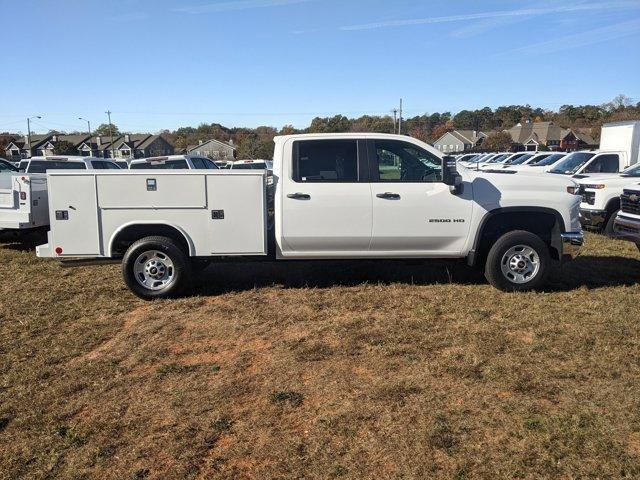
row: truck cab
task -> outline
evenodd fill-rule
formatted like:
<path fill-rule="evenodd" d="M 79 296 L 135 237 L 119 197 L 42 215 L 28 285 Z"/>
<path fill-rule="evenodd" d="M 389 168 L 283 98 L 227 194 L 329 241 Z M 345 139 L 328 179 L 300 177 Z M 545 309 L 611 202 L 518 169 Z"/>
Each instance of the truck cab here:
<path fill-rule="evenodd" d="M 54 172 L 48 175 L 54 201 L 49 205 L 52 221 L 48 244 L 37 247 L 39 257 L 122 259 L 125 282 L 139 297 L 154 298 L 170 295 L 185 288 L 193 261 L 221 261 L 227 257 L 245 256 L 256 261 L 271 256 L 278 260 L 407 258 L 465 258 L 470 265 L 481 265 L 490 284 L 504 290 L 526 290 L 543 285 L 551 263 L 570 258 L 583 242 L 578 215 L 578 185 L 568 177 L 549 178 L 506 170 L 481 172 L 465 168 L 458 173 L 454 157 L 444 157 L 432 147 L 416 139 L 399 135 L 353 133 L 345 134 L 305 134 L 275 137 L 273 176 L 262 170 L 164 170 L 137 172 Z"/>

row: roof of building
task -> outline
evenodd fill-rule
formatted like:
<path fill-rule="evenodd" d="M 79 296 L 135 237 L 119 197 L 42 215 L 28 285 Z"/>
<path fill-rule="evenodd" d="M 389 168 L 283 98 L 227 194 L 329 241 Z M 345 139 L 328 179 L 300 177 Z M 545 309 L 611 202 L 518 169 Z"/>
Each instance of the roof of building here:
<path fill-rule="evenodd" d="M 187 152 L 190 152 L 199 148 L 201 148 L 205 145 L 212 143 L 218 144 L 231 149 L 235 150 L 236 148 L 235 146 L 225 142 L 218 140 L 214 139 L 211 139 L 203 141 L 202 142 L 196 145 L 191 145 L 187 146 Z"/>
<path fill-rule="evenodd" d="M 147 148 L 150 145 L 155 141 L 160 138 L 166 141 L 162 135 L 149 135 L 143 142 L 139 144 L 136 148 L 143 149 Z"/>
<path fill-rule="evenodd" d="M 535 142 L 545 144 L 550 141 L 560 141 L 568 132 L 568 130 L 556 125 L 552 122 L 548 121 L 549 122 L 530 122 L 522 124 L 520 123 L 509 129 L 507 131 L 511 136 L 514 143 L 524 144 L 533 139 Z"/>

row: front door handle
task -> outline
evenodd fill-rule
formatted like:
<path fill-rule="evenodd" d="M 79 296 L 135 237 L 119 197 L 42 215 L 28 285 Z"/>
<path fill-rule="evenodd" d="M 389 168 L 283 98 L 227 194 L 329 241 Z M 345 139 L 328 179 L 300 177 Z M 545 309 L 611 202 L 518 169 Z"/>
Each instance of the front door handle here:
<path fill-rule="evenodd" d="M 396 193 L 389 192 L 385 192 L 383 193 L 379 193 L 375 195 L 379 198 L 386 199 L 391 199 L 395 200 L 400 199 L 400 195 Z"/>
<path fill-rule="evenodd" d="M 292 199 L 303 200 L 310 200 L 310 198 L 311 198 L 309 194 L 299 193 L 294 193 L 290 194 L 287 194 L 287 197 Z"/>

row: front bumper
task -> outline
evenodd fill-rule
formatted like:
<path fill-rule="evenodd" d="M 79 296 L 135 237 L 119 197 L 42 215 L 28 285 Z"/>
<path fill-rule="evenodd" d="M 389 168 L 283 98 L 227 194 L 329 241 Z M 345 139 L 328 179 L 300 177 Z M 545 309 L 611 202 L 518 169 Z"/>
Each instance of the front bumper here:
<path fill-rule="evenodd" d="M 595 230 L 601 230 L 604 226 L 607 215 L 607 210 L 601 210 L 585 209 L 581 208 L 579 212 L 579 217 L 581 225 L 586 229 Z"/>
<path fill-rule="evenodd" d="M 574 258 L 578 255 L 580 249 L 584 243 L 584 236 L 583 232 L 569 232 L 561 234 L 561 260 L 570 260 Z"/>
<path fill-rule="evenodd" d="M 614 222 L 614 233 L 616 237 L 634 242 L 640 244 L 640 220 L 636 220 L 632 218 L 622 216 L 619 213 Z"/>

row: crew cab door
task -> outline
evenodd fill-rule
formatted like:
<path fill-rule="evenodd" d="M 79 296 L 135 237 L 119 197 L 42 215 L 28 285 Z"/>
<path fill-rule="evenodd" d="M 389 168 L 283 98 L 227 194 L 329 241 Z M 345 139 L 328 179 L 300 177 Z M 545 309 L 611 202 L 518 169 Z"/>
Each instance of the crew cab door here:
<path fill-rule="evenodd" d="M 282 176 L 279 180 L 279 219 L 276 232 L 283 256 L 325 257 L 336 256 L 356 256 L 368 250 L 371 238 L 372 220 L 372 204 L 370 186 L 367 180 L 366 151 L 365 141 L 353 139 L 294 140 L 291 146 L 284 149 Z"/>
<path fill-rule="evenodd" d="M 442 183 L 442 161 L 438 156 L 411 142 L 398 140 L 374 139 L 367 141 L 372 191 L 373 221 L 371 251 L 394 256 L 454 256 L 461 252 L 468 236 L 472 210 L 472 193 L 470 184 L 465 184 L 460 194 L 453 194 L 449 186 Z"/>

